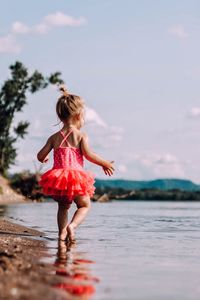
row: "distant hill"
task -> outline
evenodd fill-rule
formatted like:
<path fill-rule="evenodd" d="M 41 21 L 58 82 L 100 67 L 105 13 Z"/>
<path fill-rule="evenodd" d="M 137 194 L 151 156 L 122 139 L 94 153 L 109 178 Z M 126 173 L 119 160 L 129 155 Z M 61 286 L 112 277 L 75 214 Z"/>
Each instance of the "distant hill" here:
<path fill-rule="evenodd" d="M 109 188 L 121 188 L 126 190 L 139 189 L 152 189 L 169 190 L 176 189 L 188 191 L 196 191 L 200 190 L 200 185 L 198 185 L 189 180 L 177 179 L 160 179 L 148 181 L 138 181 L 130 180 L 118 179 L 110 180 L 96 179 L 95 186 L 102 189 Z"/>

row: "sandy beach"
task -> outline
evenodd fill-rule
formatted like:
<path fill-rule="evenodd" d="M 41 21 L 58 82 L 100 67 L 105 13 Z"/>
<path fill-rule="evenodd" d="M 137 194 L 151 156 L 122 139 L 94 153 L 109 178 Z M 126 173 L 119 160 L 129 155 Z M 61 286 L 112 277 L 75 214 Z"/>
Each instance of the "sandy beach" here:
<path fill-rule="evenodd" d="M 43 234 L 36 230 L 12 223 L 5 218 L 1 218 L 0 221 L 0 299 L 4 300 L 11 299 L 47 300 L 78 299 L 84 299 L 88 299 L 89 295 L 93 293 L 93 288 L 81 282 L 81 280 L 77 281 L 78 276 L 70 276 L 63 267 L 66 261 L 61 261 L 64 253 L 60 251 L 61 256 L 54 265 L 42 262 L 42 257 L 48 257 L 49 253 L 45 243 L 42 238 Z M 66 248 L 63 244 L 65 253 Z"/>

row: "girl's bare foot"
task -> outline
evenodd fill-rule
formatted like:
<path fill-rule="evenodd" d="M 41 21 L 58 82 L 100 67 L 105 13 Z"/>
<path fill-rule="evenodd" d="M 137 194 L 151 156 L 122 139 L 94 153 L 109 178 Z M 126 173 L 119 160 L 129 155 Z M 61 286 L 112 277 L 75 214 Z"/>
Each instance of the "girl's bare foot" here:
<path fill-rule="evenodd" d="M 67 237 L 67 232 L 65 229 L 65 232 L 60 233 L 59 236 L 59 240 L 62 241 L 66 241 Z"/>
<path fill-rule="evenodd" d="M 68 237 L 70 242 L 75 242 L 75 232 L 74 231 L 75 227 L 72 223 L 68 225 L 67 228 Z"/>

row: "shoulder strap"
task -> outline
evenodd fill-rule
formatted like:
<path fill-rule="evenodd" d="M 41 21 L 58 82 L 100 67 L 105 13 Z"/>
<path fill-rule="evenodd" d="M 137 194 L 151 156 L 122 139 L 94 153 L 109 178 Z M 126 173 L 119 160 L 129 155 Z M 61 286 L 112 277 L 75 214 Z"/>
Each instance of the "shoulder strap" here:
<path fill-rule="evenodd" d="M 63 137 L 63 139 L 60 145 L 60 148 L 62 146 L 65 141 L 67 144 L 68 147 L 69 145 L 69 144 L 67 140 L 67 139 L 72 132 L 73 130 L 72 128 L 65 136 L 64 134 L 60 129 L 60 132 Z"/>
<path fill-rule="evenodd" d="M 61 129 L 60 132 L 63 138 L 66 136 L 64 134 Z"/>

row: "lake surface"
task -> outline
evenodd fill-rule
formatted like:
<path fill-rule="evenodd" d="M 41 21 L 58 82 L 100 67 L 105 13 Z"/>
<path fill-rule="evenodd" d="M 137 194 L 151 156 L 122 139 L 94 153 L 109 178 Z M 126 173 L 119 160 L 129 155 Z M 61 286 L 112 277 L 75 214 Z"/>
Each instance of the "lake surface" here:
<path fill-rule="evenodd" d="M 190 202 L 172 202 L 122 201 L 114 202 L 108 203 L 92 203 L 92 209 L 87 219 L 77 231 L 77 246 L 67 253 L 72 257 L 69 259 L 78 258 L 88 261 L 87 270 L 93 276 L 99 278 L 99 283 L 95 283 L 96 294 L 90 299 L 115 300 L 190 300 L 200 299 L 200 203 Z M 51 255 L 47 261 L 56 262 L 58 249 L 57 242 L 57 230 L 56 217 L 57 205 L 53 202 L 47 203 L 36 203 L 4 206 L 4 215 L 24 225 L 30 226 L 43 231 L 46 237 Z M 75 206 L 70 210 L 70 216 L 74 212 Z"/>

